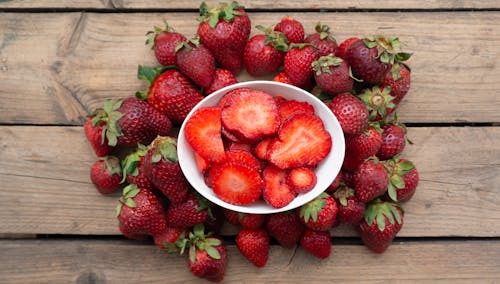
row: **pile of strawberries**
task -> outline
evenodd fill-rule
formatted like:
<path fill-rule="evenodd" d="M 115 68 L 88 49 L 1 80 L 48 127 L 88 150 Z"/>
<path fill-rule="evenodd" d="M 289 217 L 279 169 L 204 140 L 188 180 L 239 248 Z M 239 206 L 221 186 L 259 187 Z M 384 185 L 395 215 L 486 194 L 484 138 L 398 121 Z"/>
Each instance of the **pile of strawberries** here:
<path fill-rule="evenodd" d="M 256 266 L 261 267 L 267 263 L 271 236 L 285 249 L 299 245 L 313 256 L 326 259 L 331 253 L 331 229 L 341 223 L 353 224 L 367 248 L 379 253 L 385 251 L 404 224 L 402 203 L 412 198 L 418 183 L 418 172 L 412 162 L 400 157 L 407 143 L 405 126 L 398 122 L 395 110 L 410 88 L 410 70 L 405 62 L 411 54 L 396 51 L 400 44 L 397 38 L 372 37 L 348 39 L 338 45 L 327 26 L 318 24 L 315 32 L 306 36 L 302 24 L 293 18 L 285 17 L 272 28 L 257 27 L 262 33 L 250 37 L 251 21 L 244 9 L 234 2 L 211 8 L 201 4 L 197 35 L 191 40 L 167 27 L 149 32 L 147 43 L 152 45 L 160 67 L 139 66 L 138 77 L 148 81 L 148 89 L 121 100 L 108 100 L 91 114 L 84 127 L 85 133 L 98 159 L 90 170 L 91 179 L 99 192 L 108 194 L 124 188 L 117 207 L 118 227 L 127 238 L 142 240 L 151 237 L 157 246 L 165 251 L 185 253 L 190 271 L 197 276 L 216 282 L 223 280 L 227 264 L 227 252 L 223 240 L 217 235 L 226 221 L 237 226 L 236 246 L 243 255 Z M 192 108 L 207 95 L 223 87 L 236 83 L 236 76 L 244 67 L 253 76 L 273 74 L 275 80 L 300 87 L 320 97 L 335 115 L 340 123 L 346 138 L 346 152 L 342 170 L 327 190 L 312 201 L 295 210 L 267 215 L 239 213 L 216 206 L 199 195 L 187 182 L 178 164 L 176 131 Z M 239 156 L 256 157 L 270 162 L 274 186 L 278 198 L 295 184 L 311 182 L 307 172 L 290 173 L 296 169 L 311 170 L 315 163 L 306 161 L 316 149 L 302 149 L 299 155 L 291 155 L 287 161 L 293 161 L 292 166 L 274 159 L 272 150 L 281 148 L 265 144 L 266 136 L 237 131 L 253 125 L 232 118 L 224 123 L 218 115 L 217 133 L 225 132 L 226 142 L 215 146 L 198 139 L 195 147 L 200 147 L 200 161 L 213 159 L 232 166 L 231 174 L 247 173 L 250 166 L 237 159 L 230 163 L 223 162 L 235 157 L 226 153 L 237 152 Z M 314 123 L 307 114 L 288 106 L 288 115 L 272 133 L 278 133 L 288 124 L 305 130 Z M 201 119 L 192 127 L 213 129 L 213 121 Z M 287 101 L 273 100 L 275 108 L 286 108 Z M 261 109 L 263 99 L 250 102 Z M 220 166 L 214 177 L 222 183 Z M 252 143 L 241 143 L 243 138 L 251 138 Z M 290 143 L 303 136 L 294 134 Z M 217 158 L 209 156 L 218 151 Z M 221 105 L 217 111 L 229 105 Z"/>

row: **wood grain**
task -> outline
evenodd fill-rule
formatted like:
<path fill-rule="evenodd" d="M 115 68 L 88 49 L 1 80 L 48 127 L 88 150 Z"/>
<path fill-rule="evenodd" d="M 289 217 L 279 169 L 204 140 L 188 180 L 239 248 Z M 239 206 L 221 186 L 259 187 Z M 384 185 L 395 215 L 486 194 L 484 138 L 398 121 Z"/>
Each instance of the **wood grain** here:
<path fill-rule="evenodd" d="M 223 283 L 295 283 L 299 282 L 318 283 L 337 281 L 344 283 L 472 283 L 496 283 L 500 278 L 498 266 L 500 262 L 500 241 L 475 241 L 453 242 L 440 241 L 435 243 L 423 242 L 394 243 L 383 255 L 376 254 L 359 245 L 332 245 L 332 255 L 326 260 L 316 259 L 309 255 L 300 247 L 295 250 L 272 246 L 269 253 L 269 260 L 264 268 L 256 268 L 239 253 L 234 245 L 228 245 L 228 265 Z M 27 283 L 36 279 L 37 283 L 121 283 L 125 282 L 156 283 L 165 283 L 167 278 L 169 283 L 207 283 L 192 275 L 187 267 L 184 257 L 166 254 L 152 245 L 141 245 L 131 241 L 63 240 L 52 240 L 42 241 L 22 240 L 16 241 L 4 240 L 0 242 L 1 283 Z"/>
<path fill-rule="evenodd" d="M 0 19 L 0 86 L 0 124 L 59 124 L 68 125 L 83 124 L 87 112 L 101 105 L 105 98 L 131 96 L 137 90 L 145 89 L 145 84 L 136 79 L 137 64 L 156 65 L 152 51 L 144 46 L 145 32 L 166 19 L 180 32 L 190 36 L 196 32 L 196 13 L 135 13 L 131 14 L 71 13 L 43 14 L 4 13 Z M 440 13 L 418 12 L 403 12 L 399 13 L 286 13 L 303 21 L 307 31 L 312 31 L 317 20 L 332 25 L 336 38 L 340 41 L 350 36 L 360 36 L 373 34 L 398 35 L 404 43 L 405 50 L 415 53 L 409 64 L 413 67 L 412 88 L 400 108 L 401 119 L 406 122 L 500 122 L 500 114 L 497 110 L 500 100 L 498 93 L 500 86 L 500 57 L 497 52 L 500 41 L 500 12 L 446 12 Z M 270 25 L 279 21 L 284 13 L 255 13 L 249 13 L 254 24 Z M 248 80 L 249 76 L 242 73 L 240 80 Z"/>
<path fill-rule="evenodd" d="M 0 213 L 0 234 L 95 234 L 99 235 L 118 234 L 114 210 L 119 194 L 101 196 L 90 183 L 88 170 L 95 158 L 90 147 L 87 143 L 81 127 L 0 126 Z M 412 237 L 463 236 L 500 237 L 500 176 L 498 170 L 500 155 L 500 127 L 453 128 L 409 128 L 409 134 L 415 145 L 406 147 L 404 156 L 415 162 L 421 179 L 418 189 L 413 199 L 406 204 L 405 225 L 398 236 Z M 355 232 L 347 226 L 333 231 L 336 236 L 356 236 Z M 235 235 L 235 227 L 226 227 L 224 234 Z"/>

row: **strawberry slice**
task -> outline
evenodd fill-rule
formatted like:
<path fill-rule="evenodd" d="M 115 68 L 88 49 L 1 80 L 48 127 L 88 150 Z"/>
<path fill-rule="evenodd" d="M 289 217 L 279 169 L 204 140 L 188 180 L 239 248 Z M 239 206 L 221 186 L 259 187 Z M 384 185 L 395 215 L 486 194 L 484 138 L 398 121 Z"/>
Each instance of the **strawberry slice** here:
<path fill-rule="evenodd" d="M 228 162 L 214 165 L 210 171 L 210 177 L 214 192 L 219 198 L 228 203 L 236 205 L 247 205 L 259 200 L 262 194 L 263 182 L 258 171 L 240 163 Z"/>
<path fill-rule="evenodd" d="M 227 130 L 233 133 L 237 133 L 244 139 L 251 141 L 255 141 L 265 136 L 275 135 L 280 125 L 280 120 L 277 106 L 272 96 L 262 91 L 242 88 L 234 90 L 227 94 L 228 98 L 223 99 L 222 114 L 221 113 L 222 124 Z"/>
<path fill-rule="evenodd" d="M 267 158 L 267 156 L 268 148 L 270 144 L 274 139 L 272 138 L 268 138 L 262 140 L 256 145 L 254 149 L 254 153 L 258 158 L 262 160 L 266 160 Z"/>
<path fill-rule="evenodd" d="M 211 162 L 222 162 L 225 157 L 224 147 L 221 135 L 221 109 L 218 107 L 206 107 L 196 110 L 186 123 L 185 128 L 186 139 L 193 149 L 203 158 Z"/>
<path fill-rule="evenodd" d="M 281 120 L 284 121 L 288 118 L 297 113 L 303 113 L 311 115 L 314 115 L 314 109 L 312 105 L 306 102 L 301 102 L 294 100 L 291 100 L 280 103 L 278 109 Z"/>
<path fill-rule="evenodd" d="M 314 166 L 326 157 L 330 151 L 332 146 L 332 142 L 330 134 L 325 129 L 323 123 L 320 118 L 316 116 L 298 113 L 294 115 L 283 123 L 278 133 L 278 139 L 270 144 L 268 150 L 268 161 L 282 169 L 304 166 Z"/>
<path fill-rule="evenodd" d="M 198 169 L 201 174 L 205 174 L 205 173 L 208 169 L 210 166 L 209 162 L 202 157 L 195 151 L 194 154 L 196 164 Z"/>
<path fill-rule="evenodd" d="M 231 162 L 238 163 L 245 165 L 259 172 L 262 170 L 261 165 L 258 159 L 253 156 L 249 151 L 241 150 L 231 150 L 226 152 L 226 157 L 225 161 L 227 162 Z"/>
<path fill-rule="evenodd" d="M 264 200 L 274 208 L 280 208 L 284 207 L 294 200 L 297 194 L 293 191 L 287 183 L 286 178 L 287 174 L 285 170 L 280 169 L 271 165 L 268 165 L 263 172 L 264 187 L 263 196 Z"/>
<path fill-rule="evenodd" d="M 308 167 L 301 167 L 292 169 L 288 172 L 287 179 L 287 184 L 296 192 L 300 194 L 302 193 L 306 193 L 313 189 L 316 184 L 317 180 L 316 174 L 312 168 Z"/>
<path fill-rule="evenodd" d="M 227 152 L 228 151 L 235 150 L 242 150 L 250 152 L 252 151 L 252 146 L 253 145 L 249 144 L 234 142 L 229 142 L 226 147 Z"/>

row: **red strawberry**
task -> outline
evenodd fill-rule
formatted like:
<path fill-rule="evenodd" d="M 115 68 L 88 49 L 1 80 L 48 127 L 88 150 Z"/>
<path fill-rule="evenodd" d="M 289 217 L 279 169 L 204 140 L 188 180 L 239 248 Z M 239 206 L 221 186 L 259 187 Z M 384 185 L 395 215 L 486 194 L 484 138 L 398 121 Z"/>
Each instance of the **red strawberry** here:
<path fill-rule="evenodd" d="M 185 131 L 186 139 L 193 149 L 202 157 L 210 162 L 221 162 L 225 159 L 224 147 L 221 135 L 221 109 L 218 107 L 207 107 L 196 110 L 187 122 L 185 126 Z"/>
<path fill-rule="evenodd" d="M 370 120 L 373 121 L 379 121 L 385 119 L 389 113 L 388 110 L 394 108 L 395 106 L 393 102 L 394 97 L 391 95 L 391 91 L 389 87 L 384 87 L 374 86 L 374 87 L 366 89 L 359 94 L 358 96 L 363 102 L 366 106 L 369 112 Z"/>
<path fill-rule="evenodd" d="M 300 221 L 297 215 L 292 211 L 286 211 L 284 212 L 276 213 L 268 215 L 266 222 L 266 228 L 270 234 L 272 236 L 277 240 L 280 245 L 286 248 L 291 248 L 295 246 L 298 242 L 304 230 L 304 225 Z"/>
<path fill-rule="evenodd" d="M 261 228 L 262 229 L 241 229 L 238 233 L 235 240 L 238 250 L 251 262 L 258 267 L 263 267 L 267 263 L 269 250 L 270 246 L 270 238 L 266 230 Z"/>
<path fill-rule="evenodd" d="M 159 112 L 145 102 L 135 98 L 132 97 L 117 101 L 109 99 L 104 103 L 104 108 L 95 110 L 93 114 L 93 124 L 98 125 L 104 123 L 103 130 L 110 146 L 121 145 L 137 145 L 137 143 L 146 144 L 150 143 L 157 135 L 167 135 L 172 127 L 170 120 L 164 115 Z"/>
<path fill-rule="evenodd" d="M 344 59 L 347 50 L 351 45 L 352 43 L 357 41 L 360 40 L 359 38 L 355 37 L 350 37 L 342 42 L 338 47 L 336 50 L 335 55 L 336 56 Z"/>
<path fill-rule="evenodd" d="M 409 67 L 404 64 L 396 63 L 391 70 L 385 77 L 381 85 L 383 87 L 390 87 L 391 89 L 390 94 L 394 97 L 393 104 L 395 104 L 395 108 L 388 109 L 388 113 L 392 113 L 399 104 L 403 99 L 409 90 L 410 89 L 411 79 L 410 71 Z"/>
<path fill-rule="evenodd" d="M 93 117 L 90 117 L 86 122 L 84 126 L 84 131 L 88 140 L 90 143 L 97 157 L 104 157 L 110 154 L 113 149 L 109 144 L 108 146 L 108 141 L 105 135 L 103 135 L 103 128 L 105 124 L 103 121 L 99 124 L 93 125 Z"/>
<path fill-rule="evenodd" d="M 314 61 L 318 59 L 318 54 L 316 48 L 308 44 L 291 44 L 289 50 L 286 54 L 284 60 L 284 70 L 289 77 L 293 85 L 300 86 L 304 84 L 310 80 L 312 76 L 312 70 L 311 65 Z"/>
<path fill-rule="evenodd" d="M 375 160 L 370 159 L 362 163 L 355 172 L 353 178 L 354 186 L 356 191 L 356 195 L 360 201 L 365 203 L 370 201 L 382 195 L 387 191 L 388 185 L 388 178 L 387 173 L 383 165 Z"/>
<path fill-rule="evenodd" d="M 142 234 L 155 236 L 164 232 L 168 226 L 167 226 L 164 209 L 158 199 L 150 190 L 138 187 L 134 184 L 130 184 L 123 189 L 123 194 L 119 201 L 117 208 L 117 217 L 120 223 L 126 231 L 132 234 Z"/>
<path fill-rule="evenodd" d="M 232 132 L 236 132 L 240 136 L 247 140 L 255 141 L 265 136 L 273 135 L 277 132 L 280 122 L 277 106 L 271 95 L 262 91 L 243 88 L 233 90 L 226 94 L 225 98 L 222 102 L 222 107 L 221 118 L 224 128 Z"/>
<path fill-rule="evenodd" d="M 223 212 L 224 212 L 225 219 L 231 224 L 235 225 L 239 225 L 239 222 L 240 214 L 243 214 L 242 213 L 228 209 L 224 208 Z"/>
<path fill-rule="evenodd" d="M 251 229 L 257 229 L 262 227 L 266 218 L 266 215 L 260 214 L 243 213 L 239 213 L 239 222 L 244 228 Z"/>
<path fill-rule="evenodd" d="M 335 199 L 326 193 L 321 193 L 318 197 L 306 204 L 297 209 L 301 222 L 305 224 L 309 228 L 313 230 L 321 231 L 325 231 L 331 229 L 336 221 L 336 217 L 338 212 L 338 208 Z"/>
<path fill-rule="evenodd" d="M 329 153 L 332 146 L 332 142 L 330 134 L 325 129 L 323 123 L 319 117 L 299 113 L 282 123 L 278 135 L 278 139 L 270 144 L 268 150 L 268 161 L 282 169 L 304 166 L 314 166 L 326 157 Z"/>
<path fill-rule="evenodd" d="M 328 193 L 332 193 L 336 191 L 339 187 L 343 181 L 343 177 L 341 172 L 339 172 L 333 181 L 327 189 L 326 192 Z"/>
<path fill-rule="evenodd" d="M 208 95 L 222 88 L 239 82 L 237 80 L 234 76 L 230 71 L 223 69 L 217 68 L 214 73 L 212 83 L 208 87 L 204 89 L 204 95 Z"/>
<path fill-rule="evenodd" d="M 127 230 L 122 223 L 119 223 L 119 229 L 123 236 L 124 236 L 129 239 L 141 241 L 145 241 L 147 239 L 147 235 L 141 234 L 136 234 L 128 232 Z"/>
<path fill-rule="evenodd" d="M 318 56 L 326 56 L 330 54 L 335 54 L 337 48 L 337 44 L 335 39 L 331 35 L 330 31 L 330 27 L 326 25 L 322 25 L 318 22 L 315 28 L 316 33 L 309 34 L 304 41 L 305 43 L 309 43 L 316 47 L 318 51 Z"/>
<path fill-rule="evenodd" d="M 154 236 L 154 241 L 156 246 L 167 251 L 168 253 L 179 252 L 179 247 L 178 249 L 177 242 L 180 240 L 184 239 L 185 232 L 183 229 L 177 228 L 170 228 L 168 227 L 161 233 Z"/>
<path fill-rule="evenodd" d="M 286 182 L 286 171 L 271 165 L 268 165 L 264 170 L 262 175 L 263 175 L 264 184 L 263 197 L 266 202 L 270 205 L 275 208 L 281 208 L 286 206 L 293 201 L 297 194 L 290 188 Z"/>
<path fill-rule="evenodd" d="M 146 175 L 153 185 L 157 188 L 174 204 L 185 202 L 189 189 L 189 185 L 182 172 L 178 161 L 177 150 L 177 139 L 172 137 L 165 137 L 159 136 L 151 143 L 150 148 L 145 156 L 144 163 L 144 167 Z"/>
<path fill-rule="evenodd" d="M 122 178 L 122 174 L 119 159 L 113 156 L 110 156 L 100 159 L 93 164 L 90 170 L 90 177 L 92 182 L 98 191 L 102 194 L 109 194 L 114 192 L 120 188 L 120 182 Z"/>
<path fill-rule="evenodd" d="M 283 60 L 288 47 L 286 38 L 281 32 L 273 32 L 270 28 L 266 29 L 261 26 L 257 26 L 257 28 L 265 33 L 256 35 L 250 38 L 245 47 L 244 54 L 244 58 L 243 56 L 245 66 L 248 73 L 253 76 L 261 76 L 273 73 L 283 64 Z"/>
<path fill-rule="evenodd" d="M 210 177 L 213 187 L 213 191 L 219 198 L 228 203 L 236 205 L 247 205 L 259 200 L 262 194 L 263 182 L 258 171 L 240 163 L 229 162 L 214 165 L 210 171 Z"/>
<path fill-rule="evenodd" d="M 415 192 L 419 179 L 418 171 L 417 170 L 412 162 L 405 159 L 401 159 L 397 156 L 392 159 L 383 162 L 383 163 L 388 173 L 389 178 L 388 193 L 389 196 L 392 200 L 400 202 L 406 202 L 412 197 Z"/>
<path fill-rule="evenodd" d="M 315 111 L 313 106 L 307 102 L 301 102 L 294 100 L 289 100 L 283 102 L 279 104 L 278 109 L 281 120 L 282 121 L 284 121 L 292 116 L 297 113 L 304 113 L 310 115 L 314 115 Z"/>
<path fill-rule="evenodd" d="M 301 246 L 308 252 L 317 258 L 324 259 L 330 256 L 331 252 L 331 239 L 329 231 L 317 231 L 307 228 L 304 233 L 301 237 L 300 242 Z"/>
<path fill-rule="evenodd" d="M 313 62 L 312 65 L 315 80 L 321 90 L 322 90 L 333 96 L 342 93 L 350 92 L 352 89 L 354 80 L 350 76 L 350 70 L 348 65 L 345 61 L 338 57 L 334 57 L 333 55 L 329 55 L 325 56 L 321 56 L 318 60 Z"/>
<path fill-rule="evenodd" d="M 207 200 L 200 196 L 196 194 L 192 193 L 193 194 L 188 194 L 188 196 L 184 202 L 170 205 L 166 213 L 167 223 L 170 227 L 177 228 L 186 228 L 194 226 L 198 224 L 202 224 L 208 219 L 209 213 L 209 205 Z"/>
<path fill-rule="evenodd" d="M 388 202 L 383 202 L 379 200 L 368 204 L 364 217 L 357 227 L 356 227 L 364 244 L 370 249 L 378 253 L 383 253 L 388 247 L 398 232 L 399 232 L 403 225 L 403 209 L 396 204 Z"/>
<path fill-rule="evenodd" d="M 252 152 L 252 146 L 251 144 L 247 144 L 234 142 L 229 142 L 226 147 L 226 151 L 230 151 L 234 150 Z"/>
<path fill-rule="evenodd" d="M 313 88 L 313 84 L 311 79 L 307 80 L 305 83 L 301 84 L 295 84 L 286 73 L 285 71 L 280 71 L 273 79 L 273 81 L 279 82 L 295 86 L 305 90 L 310 90 Z"/>
<path fill-rule="evenodd" d="M 210 167 L 210 163 L 205 159 L 198 154 L 198 152 L 194 151 L 193 153 L 198 171 L 202 174 L 204 174 L 208 171 Z"/>
<path fill-rule="evenodd" d="M 297 167 L 299 168 L 294 168 L 289 171 L 286 180 L 288 184 L 295 192 L 299 194 L 306 193 L 313 189 L 316 184 L 317 180 L 316 174 L 312 168 L 306 167 Z"/>
<path fill-rule="evenodd" d="M 333 197 L 337 200 L 339 205 L 338 218 L 340 222 L 350 224 L 357 224 L 361 221 L 364 216 L 365 212 L 365 203 L 359 201 L 355 194 L 355 190 L 345 185 L 343 185 L 333 193 Z"/>
<path fill-rule="evenodd" d="M 150 31 L 146 34 L 149 38 L 146 41 L 146 45 L 151 45 L 151 48 L 154 49 L 155 56 L 160 64 L 165 66 L 174 65 L 176 64 L 175 48 L 177 44 L 186 40 L 186 38 L 181 34 L 173 31 L 173 30 L 165 20 L 165 28 L 155 27 L 154 31 Z"/>
<path fill-rule="evenodd" d="M 399 154 L 404 150 L 406 143 L 406 127 L 395 120 L 395 121 L 384 126 L 381 138 L 381 146 L 377 153 L 377 157 L 381 159 L 389 159 Z"/>
<path fill-rule="evenodd" d="M 380 126 L 376 123 L 374 123 L 369 125 L 367 129 L 360 134 L 352 136 L 347 136 L 345 140 L 346 144 L 346 153 L 343 165 L 343 169 L 351 171 L 355 170 L 360 164 L 368 158 L 375 155 L 379 150 L 382 144 L 382 138 Z"/>
<path fill-rule="evenodd" d="M 357 98 L 351 94 L 346 93 L 335 96 L 329 104 L 328 102 L 328 106 L 332 111 L 338 120 L 344 133 L 347 135 L 356 135 L 362 133 L 366 129 L 369 119 L 368 112 L 365 105 Z"/>
<path fill-rule="evenodd" d="M 122 167 L 123 171 L 122 175 L 126 180 L 130 184 L 136 184 L 138 187 L 152 190 L 153 186 L 147 177 L 145 172 L 144 165 L 144 157 L 148 150 L 149 149 L 141 144 L 140 143 L 138 149 L 134 152 L 128 155 L 122 162 Z"/>
<path fill-rule="evenodd" d="M 243 55 L 244 49 L 250 34 L 251 27 L 251 23 L 250 19 L 246 13 L 243 6 L 239 6 L 237 2 L 233 2 L 229 5 L 223 2 L 215 8 L 209 9 L 206 3 L 203 2 L 200 6 L 200 16 L 198 19 L 200 22 L 197 33 L 200 37 L 200 42 L 210 50 L 221 67 L 228 70 L 236 75 L 241 70 L 243 62 Z"/>
<path fill-rule="evenodd" d="M 187 77 L 177 70 L 173 69 L 167 70 L 163 73 L 163 69 L 139 66 L 138 78 L 148 80 L 149 92 L 137 92 L 136 96 L 144 100 L 165 115 L 175 124 L 181 125 L 187 115 L 195 105 L 203 99 L 201 94 Z"/>
<path fill-rule="evenodd" d="M 211 85 L 215 72 L 215 60 L 211 52 L 207 48 L 200 44 L 198 35 L 192 39 L 179 43 L 176 47 L 176 65 L 179 67 L 180 71 L 198 85 L 205 88 Z"/>
<path fill-rule="evenodd" d="M 268 148 L 270 144 L 273 140 L 272 138 L 269 138 L 261 140 L 254 148 L 254 153 L 256 157 L 262 160 L 266 160 L 267 158 Z"/>
<path fill-rule="evenodd" d="M 287 39 L 289 43 L 302 43 L 304 40 L 304 28 L 302 24 L 303 23 L 301 23 L 295 19 L 289 16 L 284 16 L 279 23 L 275 25 L 274 30 L 283 33 Z"/>
<path fill-rule="evenodd" d="M 255 170 L 256 171 L 261 172 L 262 170 L 261 165 L 258 159 L 253 156 L 249 151 L 241 150 L 232 150 L 226 152 L 225 162 L 232 162 L 241 164 L 249 167 Z"/>

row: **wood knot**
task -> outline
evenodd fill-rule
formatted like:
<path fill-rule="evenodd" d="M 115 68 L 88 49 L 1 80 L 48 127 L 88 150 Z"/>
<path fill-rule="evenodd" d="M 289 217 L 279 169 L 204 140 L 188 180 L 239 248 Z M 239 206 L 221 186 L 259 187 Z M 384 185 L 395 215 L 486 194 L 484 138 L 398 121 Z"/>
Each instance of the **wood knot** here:
<path fill-rule="evenodd" d="M 77 284 L 102 284 L 106 283 L 105 276 L 101 273 L 97 273 L 93 271 L 83 271 L 85 272 L 81 272 L 76 281 Z"/>

